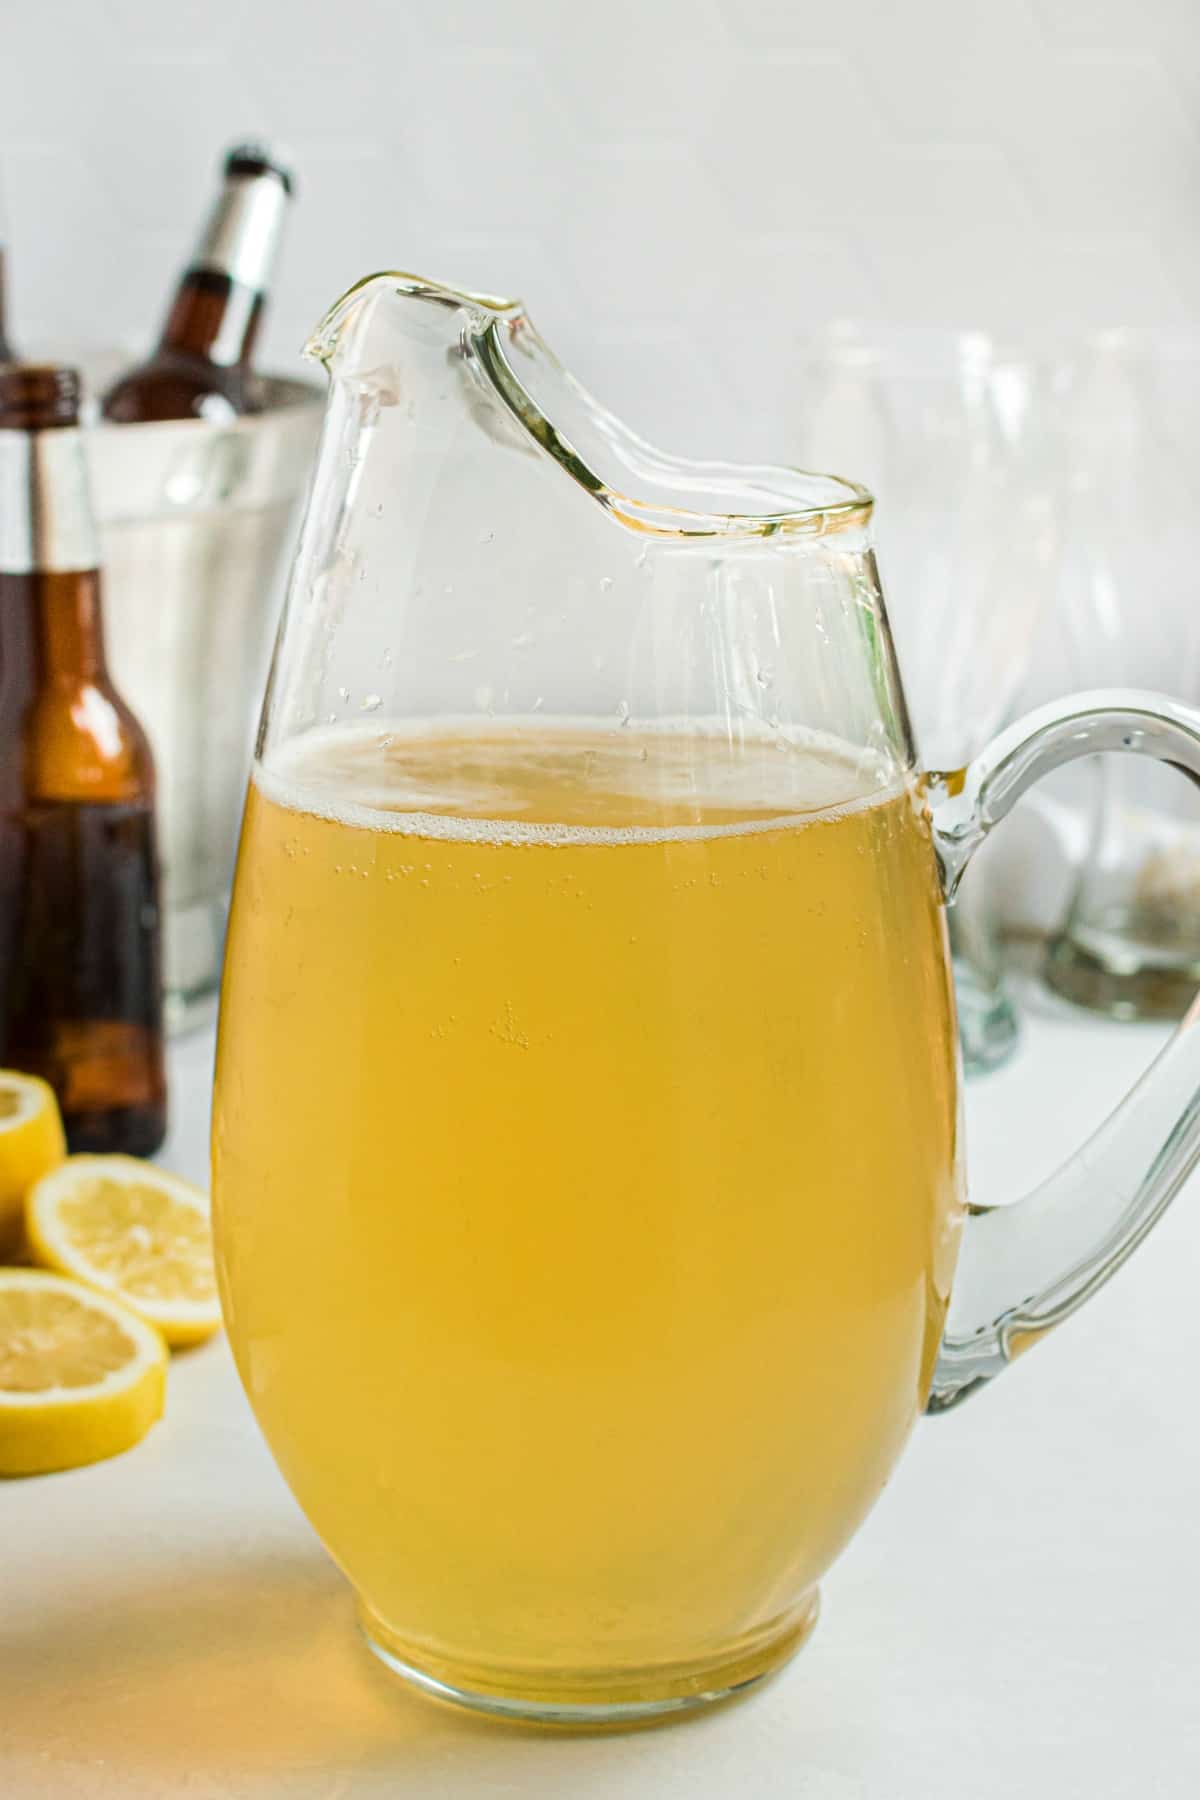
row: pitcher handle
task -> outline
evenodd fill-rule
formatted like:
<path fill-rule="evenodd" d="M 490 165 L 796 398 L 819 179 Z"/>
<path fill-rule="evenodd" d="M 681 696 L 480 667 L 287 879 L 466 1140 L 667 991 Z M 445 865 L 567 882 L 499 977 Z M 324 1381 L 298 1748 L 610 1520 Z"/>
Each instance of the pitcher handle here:
<path fill-rule="evenodd" d="M 1200 1005 L 1195 1003 L 1157 1058 L 1116 1109 L 1069 1160 L 1014 1205 L 967 1208 L 958 1268 L 928 1404 L 930 1412 L 944 1411 L 1003 1371 L 1011 1361 L 1070 1315 L 1117 1271 L 1166 1209 L 1200 1157 Z M 964 770 L 927 777 L 935 840 L 947 902 L 952 902 L 962 874 L 974 851 L 1035 780 L 1077 757 L 1110 751 L 1131 752 L 1171 763 L 1200 785 L 1200 711 L 1163 697 L 1131 690 L 1105 690 L 1076 696 L 1036 709 L 1001 734 Z"/>

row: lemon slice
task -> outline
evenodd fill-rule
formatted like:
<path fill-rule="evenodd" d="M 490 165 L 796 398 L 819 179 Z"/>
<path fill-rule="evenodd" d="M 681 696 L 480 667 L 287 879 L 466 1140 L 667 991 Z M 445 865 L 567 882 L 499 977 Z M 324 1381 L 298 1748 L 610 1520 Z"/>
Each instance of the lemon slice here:
<path fill-rule="evenodd" d="M 68 1468 L 113 1456 L 139 1442 L 163 1411 L 167 1350 L 159 1334 L 119 1304 L 72 1281 L 39 1270 L 0 1268 L 0 1476 L 30 1475 Z"/>
<path fill-rule="evenodd" d="M 76 1155 L 34 1184 L 26 1203 L 26 1228 L 37 1261 L 115 1298 L 159 1330 L 170 1346 L 195 1343 L 209 1336 L 220 1324 L 207 1198 L 202 1191 L 148 1163 L 129 1156 Z"/>
<path fill-rule="evenodd" d="M 66 1148 L 60 1113 L 52 1088 L 38 1077 L 0 1069 L 0 1255 L 10 1255 L 20 1242 L 25 1198 L 33 1183 L 64 1159 Z"/>

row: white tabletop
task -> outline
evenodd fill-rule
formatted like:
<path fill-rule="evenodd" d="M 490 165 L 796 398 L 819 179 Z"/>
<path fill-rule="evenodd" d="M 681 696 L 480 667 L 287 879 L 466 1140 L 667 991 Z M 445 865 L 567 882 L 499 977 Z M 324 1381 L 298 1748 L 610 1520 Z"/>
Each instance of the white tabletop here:
<path fill-rule="evenodd" d="M 367 1655 L 356 1635 L 348 1593 L 299 1514 L 254 1427 L 223 1340 L 174 1362 L 166 1418 L 138 1449 L 105 1465 L 0 1487 L 0 1794 L 12 1800 L 217 1800 L 475 1799 L 758 1800 L 779 1795 L 811 1800 L 1191 1800 L 1200 1790 L 1200 1198 L 1194 1182 L 1135 1261 L 1089 1309 L 986 1392 L 943 1419 L 925 1422 L 876 1512 L 825 1585 L 823 1622 L 795 1664 L 749 1701 L 681 1726 L 611 1738 L 544 1737 L 456 1716 L 409 1692 Z M 969 1087 L 970 1157 L 977 1199 L 999 1199 L 1056 1161 L 1148 1059 L 1162 1035 L 1144 1028 L 1038 1020 L 1010 1067 Z M 163 1159 L 191 1177 L 204 1177 L 210 1039 L 182 1043 L 173 1055 L 175 1126 Z"/>

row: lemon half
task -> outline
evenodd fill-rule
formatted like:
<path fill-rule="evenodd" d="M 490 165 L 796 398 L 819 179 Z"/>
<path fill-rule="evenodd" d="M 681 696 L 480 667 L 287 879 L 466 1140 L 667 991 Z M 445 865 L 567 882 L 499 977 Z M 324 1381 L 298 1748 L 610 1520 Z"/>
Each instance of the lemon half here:
<path fill-rule="evenodd" d="M 116 1302 L 62 1277 L 31 1269 L 0 1269 L 0 1476 L 30 1475 L 68 1468 L 110 1457 L 138 1443 L 163 1411 L 167 1350 L 159 1334 Z"/>
<path fill-rule="evenodd" d="M 0 1070 L 0 1257 L 12 1254 L 20 1243 L 25 1198 L 30 1188 L 42 1175 L 62 1162 L 66 1149 L 61 1117 L 53 1089 L 40 1078 L 14 1071 Z"/>
<path fill-rule="evenodd" d="M 37 1261 L 116 1299 L 157 1329 L 171 1346 L 199 1342 L 219 1327 L 220 1315 L 212 1253 L 208 1200 L 200 1189 L 150 1164 L 131 1157 L 74 1155 L 33 1185 L 26 1203 L 26 1227 Z"/>

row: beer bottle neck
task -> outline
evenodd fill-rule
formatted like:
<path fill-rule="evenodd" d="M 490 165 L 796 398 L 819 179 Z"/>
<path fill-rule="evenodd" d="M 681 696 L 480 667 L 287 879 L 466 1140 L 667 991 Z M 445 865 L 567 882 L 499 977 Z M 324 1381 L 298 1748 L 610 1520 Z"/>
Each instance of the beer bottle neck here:
<path fill-rule="evenodd" d="M 227 366 L 249 362 L 276 258 L 287 201 L 287 191 L 276 173 L 236 174 L 227 177 L 179 287 L 161 338 L 162 347 Z"/>
<path fill-rule="evenodd" d="M 72 685 L 107 685 L 108 677 L 105 658 L 101 602 L 101 579 L 98 570 L 42 573 L 36 578 L 37 638 L 42 683 L 59 680 Z"/>
<path fill-rule="evenodd" d="M 220 367 L 247 366 L 251 363 L 264 305 L 264 295 L 233 280 L 230 276 L 209 269 L 189 268 L 173 301 L 160 341 L 161 349 L 205 360 Z"/>
<path fill-rule="evenodd" d="M 0 681 L 10 702 L 54 683 L 99 684 L 107 682 L 100 599 L 99 544 L 91 509 L 84 446 L 77 428 L 32 432 L 0 429 Z"/>
<path fill-rule="evenodd" d="M 109 690 L 111 685 L 104 653 L 100 577 L 96 570 L 73 572 L 34 572 L 21 575 L 0 572 L 0 728 L 19 728 L 29 704 L 39 695 L 58 690 L 72 696 L 84 688 Z"/>

